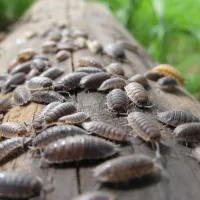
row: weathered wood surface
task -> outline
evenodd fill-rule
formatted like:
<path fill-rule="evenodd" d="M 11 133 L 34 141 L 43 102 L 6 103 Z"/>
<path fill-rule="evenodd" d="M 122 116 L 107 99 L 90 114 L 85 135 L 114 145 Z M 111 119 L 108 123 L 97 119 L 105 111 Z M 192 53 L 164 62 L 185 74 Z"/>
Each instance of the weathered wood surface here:
<path fill-rule="evenodd" d="M 91 39 L 97 39 L 104 45 L 114 42 L 119 39 L 127 39 L 133 42 L 137 47 L 137 52 L 126 52 L 129 63 L 123 65 L 128 77 L 136 73 L 143 73 L 157 64 L 145 52 L 141 46 L 137 43 L 123 27 L 119 25 L 107 9 L 103 6 L 99 4 L 89 2 L 85 3 L 80 0 L 40 0 L 32 7 L 21 21 L 15 25 L 12 32 L 1 45 L 2 49 L 2 55 L 0 59 L 1 66 L 0 71 L 5 71 L 9 62 L 17 53 L 21 49 L 28 47 L 34 47 L 39 53 L 41 50 L 41 41 L 46 39 L 38 36 L 21 44 L 16 44 L 16 38 L 19 40 L 26 30 L 35 30 L 40 35 L 55 25 L 61 24 L 65 23 L 68 27 L 79 27 L 85 29 Z M 172 200 L 179 199 L 186 200 L 191 199 L 195 200 L 199 198 L 200 171 L 198 163 L 184 154 L 190 152 L 190 149 L 179 144 L 170 136 L 171 129 L 161 126 L 163 148 L 161 149 L 166 161 L 166 170 L 169 175 L 169 181 L 161 180 L 157 182 L 135 183 L 124 189 L 120 187 L 116 189 L 101 188 L 101 190 L 107 190 L 116 194 L 117 198 L 121 200 L 136 199 L 155 199 Z M 13 160 L 1 167 L 1 170 L 24 170 L 31 171 L 46 180 L 48 176 L 52 176 L 55 186 L 55 190 L 47 195 L 47 200 L 54 199 L 70 199 L 80 193 L 88 191 L 95 190 L 96 182 L 93 178 L 90 166 L 71 166 L 67 168 L 58 168 L 42 169 L 38 167 L 39 163 L 39 159 L 31 159 L 25 154 L 14 160 Z M 200 117 L 200 106 L 182 87 L 175 93 L 166 93 L 158 89 L 154 82 L 149 82 L 150 86 L 148 93 L 152 103 L 157 105 L 149 110 L 145 109 L 145 112 L 155 115 L 159 111 L 163 111 L 173 109 L 182 109 L 190 112 Z M 79 109 L 86 111 L 90 114 L 92 119 L 108 122 L 119 127 L 126 124 L 127 120 L 122 117 L 116 117 L 106 110 L 105 99 L 106 94 L 101 93 L 80 91 L 75 93 L 74 100 L 77 104 Z M 31 123 L 36 113 L 40 111 L 43 106 L 33 103 L 24 108 L 15 107 L 5 116 L 4 121 L 24 121 L 27 123 Z M 65 62 L 59 63 L 52 59 L 53 64 L 62 67 L 68 72 L 73 71 L 76 66 L 78 60 L 81 56 L 90 55 L 89 51 L 85 49 L 76 52 L 72 54 L 72 58 Z M 134 145 L 134 151 L 144 153 L 153 157 L 155 153 L 144 143 Z M 105 66 L 113 60 L 105 55 L 95 56 L 102 61 Z M 122 148 L 122 154 L 133 153 L 130 148 Z M 129 112 L 138 110 L 142 110 L 132 106 Z M 125 127 L 126 131 L 131 131 L 130 127 Z M 51 59 L 55 56 L 50 56 Z"/>

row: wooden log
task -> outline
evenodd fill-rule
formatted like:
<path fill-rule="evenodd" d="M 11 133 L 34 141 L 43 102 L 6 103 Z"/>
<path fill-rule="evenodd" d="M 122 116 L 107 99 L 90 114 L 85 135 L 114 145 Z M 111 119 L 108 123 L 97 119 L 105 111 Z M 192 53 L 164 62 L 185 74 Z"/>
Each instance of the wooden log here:
<path fill-rule="evenodd" d="M 2 66 L 0 70 L 5 71 L 10 60 L 17 55 L 18 51 L 26 47 L 34 47 L 39 53 L 41 50 L 41 43 L 46 38 L 41 36 L 54 26 L 58 26 L 64 24 L 68 27 L 78 27 L 83 29 L 88 33 L 89 38 L 98 40 L 104 45 L 123 39 L 131 41 L 136 47 L 136 52 L 126 51 L 126 55 L 129 62 L 122 64 L 127 76 L 129 77 L 137 73 L 143 73 L 152 68 L 156 64 L 146 52 L 114 18 L 104 6 L 93 2 L 84 2 L 80 0 L 40 0 L 34 4 L 21 21 L 14 26 L 12 32 L 1 44 L 2 51 L 2 55 L 0 59 Z M 171 137 L 170 133 L 172 129 L 160 125 L 162 136 L 162 152 L 166 161 L 166 170 L 169 175 L 169 181 L 162 180 L 155 182 L 147 182 L 140 184 L 131 184 L 126 189 L 120 188 L 101 188 L 101 190 L 109 191 L 115 194 L 117 198 L 123 200 L 148 198 L 158 200 L 179 199 L 186 200 L 199 198 L 199 191 L 198 187 L 200 180 L 200 172 L 198 163 L 185 155 L 191 151 L 189 148 L 179 144 Z M 25 170 L 30 171 L 46 180 L 49 175 L 53 177 L 55 188 L 53 192 L 47 195 L 47 199 L 70 199 L 80 193 L 95 190 L 96 182 L 92 175 L 91 166 L 74 166 L 67 168 L 59 168 L 41 169 L 38 167 L 39 163 L 39 159 L 30 159 L 27 153 L 11 161 L 1 167 L 1 170 Z M 150 87 L 148 93 L 151 101 L 155 106 L 149 110 L 145 108 L 145 112 L 153 115 L 154 117 L 157 112 L 175 109 L 180 109 L 188 111 L 199 116 L 200 107 L 198 102 L 183 88 L 179 87 L 176 93 L 167 93 L 157 88 L 154 82 L 149 81 Z M 107 122 L 120 127 L 128 123 L 124 117 L 117 117 L 111 114 L 106 108 L 105 102 L 106 96 L 104 93 L 94 92 L 87 93 L 84 91 L 75 91 L 74 100 L 80 110 L 86 111 L 91 115 L 91 119 Z M 24 121 L 30 125 L 36 114 L 41 110 L 42 106 L 34 103 L 32 103 L 26 107 L 15 107 L 4 117 L 4 121 Z M 79 58 L 83 56 L 92 55 L 86 48 L 72 53 L 72 58 L 67 61 L 59 63 L 54 59 L 54 56 L 49 56 L 53 64 L 63 68 L 67 72 L 73 71 L 76 67 Z M 125 147 L 121 149 L 121 154 L 144 153 L 153 157 L 155 152 L 144 143 L 134 145 L 134 152 L 129 148 Z M 30 40 L 23 42 L 22 36 L 26 30 L 35 30 L 39 35 Z M 98 54 L 93 56 L 100 60 L 106 66 L 114 60 L 105 55 Z M 128 111 L 143 111 L 133 106 Z M 131 127 L 123 126 L 127 132 L 131 132 Z M 17 45 L 16 40 L 21 43 Z"/>

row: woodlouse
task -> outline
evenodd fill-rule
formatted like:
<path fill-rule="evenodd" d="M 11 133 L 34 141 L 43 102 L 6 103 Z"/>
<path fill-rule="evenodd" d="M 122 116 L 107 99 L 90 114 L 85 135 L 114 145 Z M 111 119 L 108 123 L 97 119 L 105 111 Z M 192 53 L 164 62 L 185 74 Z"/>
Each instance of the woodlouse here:
<path fill-rule="evenodd" d="M 133 179 L 137 178 L 141 178 L 146 175 L 148 175 L 156 171 L 161 171 L 161 167 L 154 162 L 152 158 L 146 155 L 141 154 L 137 154 L 135 155 L 129 155 L 117 158 L 112 159 L 101 164 L 94 169 L 93 172 L 95 179 L 101 183 L 111 183 L 126 182 Z"/>
<path fill-rule="evenodd" d="M 110 78 L 110 75 L 109 74 L 104 72 L 99 72 L 101 73 L 90 74 L 82 78 L 80 82 L 80 86 L 81 88 L 90 89 L 95 89 L 100 88 L 98 87 L 102 84 L 103 80 L 104 82 L 105 80 Z"/>
<path fill-rule="evenodd" d="M 28 199 L 32 197 L 41 195 L 42 196 L 44 192 L 43 183 L 43 182 L 39 177 L 35 176 L 30 173 L 17 171 L 15 172 L 11 171 L 13 172 L 1 172 L 0 175 L 0 196 L 1 198 L 18 199 Z"/>
<path fill-rule="evenodd" d="M 28 74 L 29 73 L 31 69 L 31 65 L 33 61 L 27 61 L 25 62 L 17 65 L 9 72 L 12 74 L 13 74 L 17 73 L 22 72 L 26 74 Z"/>
<path fill-rule="evenodd" d="M 114 111 L 118 113 L 126 113 L 128 106 L 128 98 L 126 94 L 123 90 L 119 89 L 115 89 L 113 90 L 107 95 L 106 100 L 107 98 L 106 104 L 107 102 L 107 106 L 109 110 Z"/>
<path fill-rule="evenodd" d="M 18 86 L 14 91 L 13 93 L 13 97 L 15 105 L 17 105 L 21 106 L 26 104 L 30 101 L 32 97 L 31 93 L 28 88 L 27 86 Z"/>
<path fill-rule="evenodd" d="M 28 81 L 27 80 L 27 85 L 29 89 L 38 89 L 47 88 L 52 86 L 54 82 L 50 78 L 46 77 L 37 76 L 32 78 Z"/>
<path fill-rule="evenodd" d="M 105 159 L 114 155 L 118 153 L 116 146 L 112 143 L 108 141 L 106 141 L 102 139 L 90 136 L 76 135 L 78 136 L 71 136 L 64 139 L 61 139 L 55 142 L 50 144 L 44 148 L 43 155 L 42 155 L 46 163 L 54 163 L 61 164 L 67 162 L 79 161 L 84 160 L 90 160 Z"/>
<path fill-rule="evenodd" d="M 158 72 L 149 71 L 145 73 L 144 76 L 148 79 L 154 81 L 156 81 L 164 76 L 164 75 Z"/>
<path fill-rule="evenodd" d="M 94 73 L 103 72 L 103 70 L 99 68 L 95 67 L 89 67 L 91 66 L 87 67 L 79 67 L 75 69 L 75 72 L 81 72 L 90 73 Z"/>
<path fill-rule="evenodd" d="M 38 59 L 34 59 L 31 64 L 31 68 L 34 69 L 36 69 L 40 72 L 42 72 L 49 68 L 51 66 L 49 61 L 37 58 Z"/>
<path fill-rule="evenodd" d="M 200 141 L 200 123 L 196 122 L 192 123 L 188 123 L 182 124 L 178 126 L 174 129 L 173 134 L 178 141 L 183 142 L 191 143 L 195 143 Z"/>
<path fill-rule="evenodd" d="M 87 44 L 86 43 L 87 39 L 83 37 L 79 37 L 74 40 L 74 45 L 75 45 L 77 49 L 81 49 L 87 47 Z"/>
<path fill-rule="evenodd" d="M 58 68 L 59 67 L 52 67 L 48 69 L 39 75 L 42 77 L 47 77 L 51 79 L 52 80 L 54 80 L 63 74 L 65 72 L 63 70 Z"/>
<path fill-rule="evenodd" d="M 152 69 L 153 72 L 158 72 L 162 74 L 172 76 L 176 78 L 178 82 L 180 82 L 182 84 L 184 83 L 184 79 L 180 72 L 175 68 L 174 67 L 167 64 L 161 64 L 157 66 Z"/>
<path fill-rule="evenodd" d="M 117 127 L 103 122 L 91 121 L 90 122 L 86 122 L 82 123 L 83 128 L 87 130 L 88 132 L 93 133 L 101 137 L 106 138 L 111 140 L 120 141 L 124 141 L 126 140 L 128 135 L 125 131 L 120 128 Z"/>
<path fill-rule="evenodd" d="M 58 44 L 57 46 L 57 50 L 60 51 L 64 50 L 69 52 L 73 52 L 75 50 L 75 46 L 72 40 L 69 40 L 67 39 L 66 43 L 63 39 L 63 42 Z"/>
<path fill-rule="evenodd" d="M 102 83 L 98 89 L 98 91 L 103 91 L 116 88 L 124 88 L 124 87 L 127 83 L 125 79 L 118 77 L 112 77 L 114 78 L 110 78 L 106 80 L 103 82 Z"/>
<path fill-rule="evenodd" d="M 103 47 L 99 41 L 95 40 L 91 41 L 92 40 L 87 40 L 87 42 L 86 43 L 88 48 L 90 52 L 96 54 L 102 51 L 103 49 Z"/>
<path fill-rule="evenodd" d="M 99 68 L 103 68 L 102 64 L 96 59 L 92 57 L 81 57 L 78 61 L 78 66 L 85 67 L 91 66 Z"/>
<path fill-rule="evenodd" d="M 136 82 L 140 84 L 145 87 L 149 84 L 148 83 L 147 80 L 145 76 L 141 74 L 137 74 L 128 79 L 128 82 Z"/>
<path fill-rule="evenodd" d="M 138 49 L 138 47 L 135 43 L 134 45 L 133 42 L 126 40 L 119 40 L 115 43 L 118 45 L 122 48 L 128 50 L 132 52 L 136 52 Z"/>
<path fill-rule="evenodd" d="M 62 36 L 59 30 L 55 30 L 51 31 L 48 35 L 49 40 L 57 42 L 61 40 Z"/>
<path fill-rule="evenodd" d="M 18 56 L 17 56 L 19 61 L 24 62 L 29 60 L 38 53 L 33 49 L 31 48 L 29 48 L 21 50 L 18 54 Z"/>
<path fill-rule="evenodd" d="M 15 138 L 7 139 L 1 142 L 0 145 L 0 162 L 1 162 L 6 159 L 14 153 L 21 147 L 22 147 L 28 143 L 33 139 L 31 138 L 21 137 L 17 137 Z"/>
<path fill-rule="evenodd" d="M 56 55 L 56 59 L 60 62 L 65 60 L 72 55 L 67 51 L 65 50 L 61 50 L 59 51 L 58 51 Z"/>
<path fill-rule="evenodd" d="M 66 124 L 78 124 L 82 123 L 87 119 L 90 117 L 87 113 L 83 112 L 76 112 L 78 113 L 69 114 L 71 115 L 64 116 L 58 119 L 60 120 L 57 121 L 62 122 Z"/>
<path fill-rule="evenodd" d="M 24 124 L 23 123 L 13 122 L 5 122 L 0 125 L 0 135 L 6 138 L 10 138 L 14 137 L 25 136 L 27 135 L 28 131 Z"/>
<path fill-rule="evenodd" d="M 78 28 L 74 28 L 71 30 L 71 34 L 72 38 L 78 38 L 79 37 L 88 38 L 88 35 L 85 31 Z"/>
<path fill-rule="evenodd" d="M 122 67 L 121 68 L 121 64 L 117 63 L 113 63 L 109 64 L 106 68 L 107 72 L 113 75 L 119 75 L 124 76 L 125 74 L 125 73 Z"/>
<path fill-rule="evenodd" d="M 167 76 L 160 78 L 157 82 L 158 86 L 163 90 L 165 91 L 172 92 L 175 88 L 177 84 L 177 82 L 175 78 L 171 76 Z"/>
<path fill-rule="evenodd" d="M 0 98 L 0 113 L 2 113 L 7 112 L 11 107 L 12 109 L 13 103 L 11 97 L 12 96 L 6 96 L 8 97 L 4 97 Z"/>
<path fill-rule="evenodd" d="M 40 73 L 38 69 L 34 68 L 32 68 L 30 72 L 26 75 L 26 80 L 29 80 L 34 77 L 39 75 Z"/>
<path fill-rule="evenodd" d="M 71 125 L 59 125 L 61 126 L 57 126 L 51 127 L 43 131 L 32 140 L 32 145 L 37 148 L 41 148 L 53 142 L 54 142 L 59 139 L 65 138 L 70 136 L 81 135 L 87 135 L 88 133 L 88 132 L 78 127 Z"/>
<path fill-rule="evenodd" d="M 45 41 L 42 45 L 42 49 L 43 53 L 55 53 L 57 50 L 57 43 L 54 41 L 53 41 L 47 40 L 49 41 Z"/>
<path fill-rule="evenodd" d="M 170 110 L 172 111 L 168 111 L 162 112 L 157 114 L 156 118 L 160 121 L 168 125 L 174 126 L 175 127 L 181 124 L 193 122 L 200 122 L 200 119 L 197 117 L 185 111 L 177 110 Z"/>
<path fill-rule="evenodd" d="M 58 93 L 54 91 L 36 91 L 32 93 L 32 101 L 36 102 L 43 103 L 47 104 L 55 101 L 66 102 L 66 98 Z"/>
<path fill-rule="evenodd" d="M 125 90 L 127 94 L 127 95 L 133 102 L 136 106 L 141 107 L 145 107 L 148 103 L 149 99 L 146 91 L 142 85 L 138 83 L 134 82 L 132 82 L 125 86 Z"/>

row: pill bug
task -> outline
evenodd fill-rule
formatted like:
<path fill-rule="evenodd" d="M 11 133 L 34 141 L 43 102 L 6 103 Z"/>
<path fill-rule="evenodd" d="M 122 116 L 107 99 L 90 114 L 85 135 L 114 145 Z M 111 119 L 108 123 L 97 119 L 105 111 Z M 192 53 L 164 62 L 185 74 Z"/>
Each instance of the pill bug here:
<path fill-rule="evenodd" d="M 28 131 L 24 124 L 23 123 L 13 122 L 5 122 L 0 125 L 0 134 L 2 137 L 9 138 L 22 136 L 26 136 L 28 132 Z"/>
<path fill-rule="evenodd" d="M 150 142 L 155 142 L 159 141 L 161 136 L 160 133 L 159 129 L 156 122 L 153 118 L 148 115 L 141 112 L 133 112 L 129 114 L 127 118 L 128 122 L 128 124 L 132 127 L 134 132 L 141 138 L 145 141 Z"/>
<path fill-rule="evenodd" d="M 88 133 L 88 132 L 78 127 L 71 125 L 62 125 L 58 126 L 54 126 L 47 129 L 43 131 L 32 140 L 32 145 L 36 148 L 41 148 L 48 145 L 49 144 L 58 140 L 59 139 L 65 138 L 70 136 L 81 135 L 87 135 Z"/>
<path fill-rule="evenodd" d="M 56 59 L 60 62 L 65 60 L 71 56 L 70 52 L 69 52 L 65 50 L 61 50 L 57 52 L 56 55 Z"/>
<path fill-rule="evenodd" d="M 92 40 L 87 40 L 86 43 L 88 48 L 91 53 L 96 54 L 102 51 L 103 50 L 103 46 L 102 45 L 99 41 L 95 40 L 91 41 Z"/>
<path fill-rule="evenodd" d="M 46 105 L 43 109 L 35 118 L 33 122 L 33 127 L 36 131 L 37 132 L 43 129 L 45 121 L 45 117 L 51 109 L 55 107 L 61 103 L 62 102 L 51 102 L 53 103 L 49 103 L 47 106 Z"/>
<path fill-rule="evenodd" d="M 23 63 L 21 63 L 19 64 L 14 67 L 10 72 L 12 74 L 13 74 L 17 73 L 22 72 L 26 74 L 28 74 L 30 72 L 31 68 L 32 61 L 27 61 Z"/>
<path fill-rule="evenodd" d="M 18 53 L 18 57 L 17 55 L 19 61 L 24 62 L 30 60 L 33 56 L 37 54 L 37 53 L 34 49 L 30 48 L 27 48 L 22 50 Z"/>
<path fill-rule="evenodd" d="M 82 78 L 80 82 L 80 86 L 81 88 L 90 89 L 95 89 L 99 88 L 103 81 L 105 81 L 105 80 L 110 78 L 110 75 L 108 73 L 104 72 L 99 72 L 101 73 L 90 74 Z"/>
<path fill-rule="evenodd" d="M 156 118 L 160 121 L 168 125 L 174 126 L 175 127 L 181 124 L 193 122 L 200 122 L 200 119 L 197 117 L 185 111 L 177 110 L 170 110 L 172 111 L 168 111 L 162 112 L 157 114 Z"/>
<path fill-rule="evenodd" d="M 43 182 L 40 177 L 35 176 L 30 173 L 17 171 L 15 172 L 11 171 L 9 172 L 0 172 L 0 196 L 1 198 L 18 199 L 28 199 L 32 197 L 39 196 L 39 195 L 43 196 L 44 194 Z"/>
<path fill-rule="evenodd" d="M 49 40 L 57 42 L 61 40 L 62 36 L 62 35 L 59 30 L 54 30 L 50 32 L 49 31 L 48 38 Z"/>
<path fill-rule="evenodd" d="M 127 112 L 128 104 L 128 98 L 126 94 L 123 90 L 119 89 L 114 89 L 107 95 L 106 100 L 107 100 L 106 103 L 109 110 L 114 111 L 118 113 L 125 113 Z"/>
<path fill-rule="evenodd" d="M 74 89 L 78 87 L 79 87 L 80 81 L 81 79 L 87 75 L 88 75 L 87 73 L 83 72 L 74 72 L 67 74 L 63 76 L 56 81 L 56 83 L 61 84 L 67 87 L 69 91 L 70 90 Z"/>
<path fill-rule="evenodd" d="M 51 123 L 56 121 L 61 117 L 65 116 L 66 115 L 72 114 L 72 113 L 76 112 L 76 107 L 73 103 L 67 102 L 65 103 L 61 103 L 57 105 L 46 113 L 46 116 L 44 118 L 46 122 L 47 123 Z"/>
<path fill-rule="evenodd" d="M 148 79 L 154 81 L 156 81 L 164 76 L 164 75 L 158 72 L 150 71 L 147 72 L 143 75 Z"/>
<path fill-rule="evenodd" d="M 78 124 L 82 123 L 91 116 L 88 116 L 90 115 L 84 112 L 76 112 L 78 113 L 74 113 L 69 115 L 64 116 L 58 119 L 60 120 L 57 121 L 65 123 L 66 124 Z"/>
<path fill-rule="evenodd" d="M 86 40 L 87 42 L 87 39 L 83 37 L 77 37 L 74 41 L 74 45 L 78 48 L 76 49 L 81 49 L 87 47 Z"/>
<path fill-rule="evenodd" d="M 81 72 L 90 73 L 88 74 L 92 73 L 96 73 L 103 72 L 103 69 L 101 69 L 96 67 L 92 67 L 88 66 L 90 67 L 79 67 L 75 69 L 75 72 Z"/>
<path fill-rule="evenodd" d="M 175 68 L 174 67 L 167 64 L 161 64 L 157 66 L 152 69 L 153 72 L 158 72 L 167 76 L 172 76 L 176 78 L 176 80 L 182 84 L 184 83 L 184 79 L 180 72 Z"/>
<path fill-rule="evenodd" d="M 57 43 L 54 41 L 48 40 L 42 43 L 42 52 L 45 53 L 55 53 L 57 50 Z"/>
<path fill-rule="evenodd" d="M 96 59 L 92 57 L 81 57 L 78 61 L 78 66 L 85 67 L 91 66 L 99 68 L 103 68 L 102 64 Z"/>
<path fill-rule="evenodd" d="M 124 87 L 127 83 L 125 79 L 118 77 L 112 77 L 114 78 L 110 78 L 106 80 L 103 82 L 102 83 L 98 89 L 98 91 L 103 91 L 115 88 L 124 88 Z"/>
<path fill-rule="evenodd" d="M 140 84 L 135 82 L 131 82 L 133 83 L 130 83 L 124 87 L 128 97 L 132 100 L 135 105 L 139 107 L 146 107 L 147 103 L 148 105 L 149 99 L 147 93 L 143 86 Z"/>
<path fill-rule="evenodd" d="M 94 191 L 92 192 L 88 192 L 81 195 L 77 197 L 73 198 L 73 200 L 116 200 L 115 194 L 114 196 L 112 193 L 105 192 L 103 191 Z"/>
<path fill-rule="evenodd" d="M 140 84 L 144 87 L 146 87 L 148 84 L 147 80 L 145 76 L 141 74 L 137 74 L 128 79 L 128 81 L 129 83 L 134 82 L 136 82 Z"/>
<path fill-rule="evenodd" d="M 91 121 L 90 122 L 86 122 L 82 123 L 82 127 L 88 131 L 88 132 L 93 133 L 101 137 L 116 141 L 125 141 L 127 138 L 128 134 L 120 128 L 117 127 L 103 122 Z"/>
<path fill-rule="evenodd" d="M 146 155 L 140 154 L 137 154 L 133 155 L 129 155 L 117 158 L 112 159 L 103 163 L 96 167 L 93 171 L 93 175 L 96 180 L 101 183 L 115 183 L 126 182 L 137 178 L 141 178 L 154 172 L 156 172 L 161 171 L 161 167 L 154 162 L 152 158 Z"/>
<path fill-rule="evenodd" d="M 41 59 L 37 58 L 39 59 L 34 59 L 31 64 L 31 69 L 37 69 L 40 73 L 44 71 L 50 67 L 51 65 L 49 61 Z"/>
<path fill-rule="evenodd" d="M 63 40 L 61 44 L 60 42 L 57 46 L 57 51 L 61 51 L 64 50 L 69 52 L 73 52 L 75 50 L 75 46 L 72 40 L 65 41 Z"/>
<path fill-rule="evenodd" d="M 3 97 L 0 98 L 0 113 L 4 113 L 8 111 L 9 109 L 13 107 L 13 103 L 10 94 L 9 96 Z"/>
<path fill-rule="evenodd" d="M 88 35 L 85 31 L 78 28 L 73 28 L 71 31 L 71 37 L 74 38 L 83 37 L 84 38 L 88 38 Z"/>
<path fill-rule="evenodd" d="M 192 143 L 196 143 L 200 141 L 200 123 L 196 122 L 192 123 L 188 123 L 182 124 L 178 126 L 174 129 L 173 134 L 177 140 L 181 142 Z"/>
<path fill-rule="evenodd" d="M 128 50 L 132 52 L 136 52 L 138 49 L 138 47 L 135 43 L 134 45 L 133 42 L 126 40 L 119 40 L 115 43 L 118 45 L 122 48 Z"/>
<path fill-rule="evenodd" d="M 125 73 L 122 67 L 121 68 L 121 64 L 117 63 L 113 63 L 109 64 L 106 68 L 107 72 L 113 75 L 119 75 L 124 76 L 125 74 Z"/>
<path fill-rule="evenodd" d="M 113 156 L 118 153 L 116 146 L 112 143 L 108 141 L 106 141 L 102 139 L 90 136 L 77 135 L 75 136 L 70 136 L 64 139 L 60 139 L 57 141 L 46 146 L 42 154 L 43 158 L 46 163 L 54 163 L 61 164 L 67 162 L 79 161 L 86 160 L 92 160 L 105 159 L 109 157 Z"/>
<path fill-rule="evenodd" d="M 161 78 L 157 81 L 158 86 L 162 89 L 162 90 L 170 92 L 174 90 L 177 84 L 177 82 L 175 78 L 171 76 L 166 76 Z"/>
<path fill-rule="evenodd" d="M 14 90 L 13 95 L 13 97 L 15 105 L 22 106 L 26 104 L 30 101 L 32 96 L 30 91 L 29 90 L 27 86 L 19 86 Z"/>
<path fill-rule="evenodd" d="M 32 101 L 40 103 L 48 104 L 55 101 L 64 102 L 66 102 L 66 98 L 58 93 L 54 91 L 34 91 L 32 94 Z"/>
<path fill-rule="evenodd" d="M 19 150 L 19 148 L 20 148 L 29 143 L 32 139 L 32 138 L 21 137 L 17 137 L 15 138 L 7 139 L 1 142 L 0 143 L 0 162 L 4 161 L 14 154 L 15 152 Z"/>
<path fill-rule="evenodd" d="M 54 80 L 63 74 L 65 72 L 63 70 L 58 68 L 59 67 L 52 67 L 48 69 L 39 75 L 42 77 L 46 77 L 52 79 L 50 80 Z"/>
<path fill-rule="evenodd" d="M 6 73 L 1 73 L 0 76 L 0 81 L 4 82 L 5 81 L 9 78 L 10 78 L 10 74 Z"/>
<path fill-rule="evenodd" d="M 37 59 L 46 61 L 50 61 L 49 60 L 48 56 L 41 54 L 37 54 L 31 59 Z"/>
<path fill-rule="evenodd" d="M 10 73 L 19 63 L 20 65 L 20 63 L 17 57 L 14 58 L 10 61 L 8 65 L 7 72 Z"/>

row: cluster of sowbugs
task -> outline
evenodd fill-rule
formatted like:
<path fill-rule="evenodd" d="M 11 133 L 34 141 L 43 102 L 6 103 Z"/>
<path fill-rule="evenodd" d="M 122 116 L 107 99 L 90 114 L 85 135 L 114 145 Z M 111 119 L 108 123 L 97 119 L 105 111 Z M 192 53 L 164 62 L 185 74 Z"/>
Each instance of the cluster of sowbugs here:
<path fill-rule="evenodd" d="M 126 59 L 125 50 L 135 51 L 135 46 L 127 41 L 119 41 L 104 48 L 98 41 L 89 39 L 86 32 L 78 28 L 66 29 L 56 30 L 47 33 L 47 40 L 42 43 L 42 50 L 44 54 L 55 54 L 57 61 L 61 62 L 71 56 L 73 52 L 87 47 L 92 54 L 103 53 L 117 60 L 104 67 L 101 62 L 93 57 L 84 57 L 80 58 L 74 72 L 67 73 L 61 68 L 52 66 L 47 56 L 39 54 L 31 48 L 22 50 L 10 64 L 7 73 L 0 75 L 1 87 L 1 94 L 7 94 L 0 98 L 0 112 L 2 116 L 14 106 L 25 106 L 32 101 L 46 105 L 43 109 L 34 119 L 32 124 L 28 124 L 13 122 L 5 122 L 0 125 L 0 136 L 4 139 L 0 144 L 0 162 L 4 162 L 12 154 L 25 146 L 29 146 L 31 157 L 35 154 L 41 157 L 41 166 L 60 165 L 64 163 L 79 162 L 87 160 L 107 160 L 93 169 L 93 176 L 100 183 L 108 183 L 112 184 L 124 182 L 151 174 L 153 172 L 160 172 L 164 170 L 162 166 L 156 163 L 155 159 L 143 154 L 136 154 L 111 158 L 120 154 L 120 148 L 116 143 L 132 142 L 132 136 L 122 129 L 104 122 L 94 121 L 89 114 L 78 110 L 71 97 L 72 92 L 78 88 L 82 88 L 88 91 L 94 90 L 103 93 L 107 93 L 106 102 L 109 111 L 121 115 L 127 115 L 127 121 L 137 136 L 146 142 L 156 145 L 157 156 L 161 156 L 159 150 L 159 145 L 161 137 L 160 130 L 156 120 L 149 115 L 142 112 L 127 112 L 132 103 L 141 109 L 152 107 L 146 88 L 148 88 L 148 80 L 157 81 L 157 85 L 163 90 L 169 92 L 173 91 L 178 84 L 182 84 L 184 80 L 180 73 L 170 65 L 160 65 L 145 74 L 137 74 L 128 79 L 120 62 Z M 19 172 L 1 172 L 0 177 L 0 197 L 25 199 L 42 194 L 46 191 L 43 181 L 29 173 Z M 177 109 L 156 114 L 157 120 L 167 125 L 176 127 L 172 134 L 179 142 L 193 143 L 200 142 L 200 119 L 192 114 Z M 114 200 L 115 196 L 109 193 L 97 191 L 79 196 L 76 200 L 95 199 L 103 199 Z M 191 155 L 200 160 L 199 146 Z M 30 132 L 33 128 L 35 136 L 31 139 Z"/>

